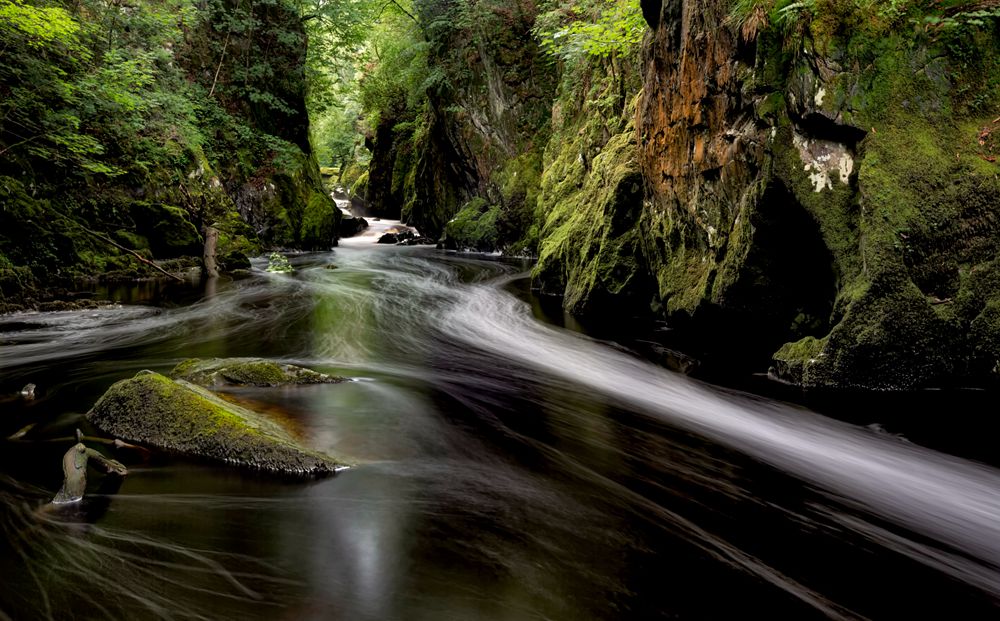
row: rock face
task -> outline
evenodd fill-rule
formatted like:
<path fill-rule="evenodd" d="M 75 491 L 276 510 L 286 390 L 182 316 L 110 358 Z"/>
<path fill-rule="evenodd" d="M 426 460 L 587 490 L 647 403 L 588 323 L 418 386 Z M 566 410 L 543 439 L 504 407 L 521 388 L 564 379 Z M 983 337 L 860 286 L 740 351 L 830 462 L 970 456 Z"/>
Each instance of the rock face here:
<path fill-rule="evenodd" d="M 640 172 L 635 127 L 635 97 L 641 86 L 637 71 L 638 57 L 619 58 L 617 72 L 596 59 L 564 71 L 552 117 L 553 135 L 546 150 L 538 202 L 544 207 L 538 263 L 533 275 L 533 287 L 544 294 L 563 295 L 565 309 L 579 315 L 597 315 L 613 311 L 619 318 L 637 311 L 648 313 L 649 288 L 637 219 L 643 210 L 644 182 Z M 581 92 L 577 84 L 591 84 L 591 92 Z"/>
<path fill-rule="evenodd" d="M 952 31 L 928 29 L 908 19 L 848 14 L 803 9 L 794 28 L 741 28 L 732 22 L 732 3 L 719 0 L 652 0 L 641 7 L 650 27 L 641 58 L 642 89 L 635 108 L 634 148 L 627 133 L 608 122 L 601 141 L 591 102 L 574 109 L 563 93 L 553 114 L 554 127 L 590 105 L 590 119 L 580 115 L 549 143 L 542 181 L 544 219 L 535 286 L 543 292 L 563 293 L 567 309 L 583 314 L 630 311 L 664 317 L 699 346 L 758 368 L 771 358 L 776 376 L 809 387 L 900 389 L 951 381 L 985 381 L 1000 359 L 998 311 L 1000 304 L 1000 169 L 989 149 L 1000 108 L 1000 87 L 981 78 L 1000 67 L 1000 40 L 995 22 L 963 21 L 958 8 L 950 13 L 959 25 Z"/>
<path fill-rule="evenodd" d="M 344 465 L 331 457 L 306 448 L 286 429 L 274 421 L 256 412 L 224 400 L 204 388 L 183 380 L 174 380 L 153 372 L 143 372 L 133 378 L 117 382 L 105 393 L 88 414 L 89 421 L 106 433 L 130 441 L 248 468 L 284 474 L 305 475 L 323 475 L 332 473 Z"/>
<path fill-rule="evenodd" d="M 532 32 L 540 3 L 530 0 L 483 11 L 476 24 L 462 17 L 460 3 L 428 3 L 420 5 L 417 17 L 435 25 L 430 36 L 430 62 L 443 72 L 442 80 L 455 88 L 432 89 L 427 107 L 409 108 L 404 96 L 384 113 L 366 144 L 373 154 L 363 194 L 370 215 L 403 220 L 434 240 L 440 238 L 450 220 L 475 198 L 486 200 L 496 218 L 491 216 L 492 241 L 476 245 L 482 250 L 511 246 L 528 234 L 536 205 L 537 189 L 555 79 L 552 63 L 541 51 Z"/>
<path fill-rule="evenodd" d="M 376 243 L 381 244 L 396 244 L 412 237 L 412 233 L 405 231 L 406 232 L 392 233 L 385 233 L 379 237 Z"/>
<path fill-rule="evenodd" d="M 345 378 L 332 376 L 294 365 L 253 358 L 228 358 L 226 359 L 190 359 L 180 363 L 170 373 L 171 378 L 183 380 L 207 387 L 228 385 L 270 387 L 311 384 L 347 382 Z"/>
<path fill-rule="evenodd" d="M 757 80 L 753 50 L 728 23 L 731 4 L 713 0 L 662 3 L 655 30 L 643 49 L 643 92 L 638 102 L 639 164 L 646 187 L 645 205 L 637 221 L 646 271 L 651 279 L 651 304 L 662 307 L 667 316 L 702 334 L 700 340 L 706 349 L 753 361 L 765 358 L 783 342 L 826 331 L 835 292 L 833 268 L 816 223 L 790 192 L 786 181 L 775 174 L 772 159 L 776 148 L 787 150 L 788 128 L 777 135 L 778 125 L 790 126 L 790 121 L 763 118 L 757 113 L 764 96 L 746 87 Z M 818 144 L 812 148 L 824 162 L 814 174 L 832 184 L 826 172 L 833 146 L 824 151 Z M 837 179 L 841 185 L 850 180 L 849 170 Z"/>
<path fill-rule="evenodd" d="M 416 143 L 388 130 L 415 120 L 386 115 L 374 139 L 368 198 L 403 207 L 404 218 L 452 248 L 538 252 L 532 287 L 545 294 L 561 295 L 567 311 L 609 324 L 630 316 L 664 321 L 703 359 L 743 372 L 770 367 L 775 376 L 810 388 L 906 389 L 933 384 L 996 381 L 1000 366 L 1000 81 L 983 77 L 1000 75 L 1000 20 L 991 3 L 737 2 L 730 0 L 641 0 L 641 12 L 649 27 L 640 48 L 600 57 L 577 54 L 542 68 L 535 50 L 512 48 L 503 38 L 531 31 L 537 9 L 511 8 L 512 23 L 493 45 L 473 49 L 458 25 L 440 32 L 431 62 L 448 74 L 448 94 L 430 97 Z M 536 122 L 543 100 L 549 123 Z M 445 55 L 455 50 L 470 52 L 459 59 Z"/>

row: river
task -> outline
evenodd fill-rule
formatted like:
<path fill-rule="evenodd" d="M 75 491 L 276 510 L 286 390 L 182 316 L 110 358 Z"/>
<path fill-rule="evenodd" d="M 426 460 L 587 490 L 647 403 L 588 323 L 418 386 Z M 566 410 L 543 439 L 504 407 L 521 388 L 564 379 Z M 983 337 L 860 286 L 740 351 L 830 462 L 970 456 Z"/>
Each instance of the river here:
<path fill-rule="evenodd" d="M 384 222 L 331 252 L 293 255 L 294 275 L 264 273 L 259 260 L 251 277 L 205 285 L 151 284 L 98 290 L 121 303 L 99 310 L 0 316 L 0 393 L 13 394 L 30 381 L 38 385 L 38 399 L 0 403 L 3 436 L 36 422 L 22 440 L 3 442 L 0 471 L 4 547 L 0 563 L 0 618 L 229 619 L 808 619 L 997 618 L 1000 595 L 1000 472 L 990 460 L 990 442 L 956 442 L 947 413 L 903 438 L 865 425 L 907 419 L 890 410 L 926 401 L 981 408 L 988 396 L 871 397 L 885 416 L 871 420 L 845 401 L 815 410 L 701 382 L 668 370 L 626 343 L 597 339 L 566 327 L 527 291 L 526 264 L 373 243 Z M 130 474 L 119 486 L 92 474 L 91 491 L 79 506 L 56 510 L 44 506 L 61 484 L 60 457 L 87 409 L 111 383 L 145 369 L 167 371 L 186 357 L 266 356 L 349 377 L 349 383 L 276 389 L 233 389 L 234 396 L 289 417 L 312 447 L 346 457 L 359 465 L 324 480 L 291 481 L 163 455 L 130 461 Z"/>

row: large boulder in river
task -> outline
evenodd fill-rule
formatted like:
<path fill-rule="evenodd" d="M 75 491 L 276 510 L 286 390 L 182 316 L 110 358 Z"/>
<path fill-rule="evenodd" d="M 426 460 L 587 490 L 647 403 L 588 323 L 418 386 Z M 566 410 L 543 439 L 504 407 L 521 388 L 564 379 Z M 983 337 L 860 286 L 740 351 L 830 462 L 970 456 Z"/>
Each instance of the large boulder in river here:
<path fill-rule="evenodd" d="M 188 359 L 178 364 L 170 373 L 171 377 L 184 380 L 207 387 L 226 385 L 270 387 L 309 384 L 336 383 L 347 381 L 344 377 L 333 376 L 294 365 L 255 358 L 215 358 L 211 359 Z"/>
<path fill-rule="evenodd" d="M 365 229 L 369 227 L 368 221 L 361 217 L 349 216 L 345 215 L 341 220 L 339 232 L 340 237 L 349 237 L 357 235 Z"/>
<path fill-rule="evenodd" d="M 307 448 L 284 426 L 260 413 L 224 400 L 204 388 L 183 380 L 175 380 L 146 370 L 133 378 L 117 382 L 105 393 L 88 414 L 89 420 L 102 431 L 127 441 L 145 444 L 181 453 L 254 469 L 294 475 L 323 475 L 332 473 L 344 464 L 329 456 Z"/>

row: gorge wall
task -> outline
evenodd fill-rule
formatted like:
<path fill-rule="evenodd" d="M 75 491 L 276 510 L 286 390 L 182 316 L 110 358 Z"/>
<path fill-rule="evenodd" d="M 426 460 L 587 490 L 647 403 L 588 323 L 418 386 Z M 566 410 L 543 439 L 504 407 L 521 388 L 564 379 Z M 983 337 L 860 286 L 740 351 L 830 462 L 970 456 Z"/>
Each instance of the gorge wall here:
<path fill-rule="evenodd" d="M 448 246 L 486 250 L 502 247 L 516 253 L 532 248 L 538 235 L 535 225 L 542 152 L 548 140 L 552 99 L 556 81 L 556 70 L 540 50 L 531 32 L 539 9 L 532 1 L 520 2 L 485 2 L 474 5 L 461 2 L 417 2 L 418 15 L 424 26 L 418 46 L 426 46 L 428 71 L 421 79 L 428 85 L 421 100 L 413 104 L 401 87 L 383 102 L 378 121 L 366 140 L 373 156 L 362 192 L 372 215 L 400 216 L 425 234 L 436 238 L 444 235 Z"/>
<path fill-rule="evenodd" d="M 997 84 L 989 79 L 998 62 L 996 19 L 950 33 L 921 27 L 916 19 L 891 27 L 852 22 L 856 15 L 819 14 L 790 32 L 767 28 L 751 39 L 730 28 L 728 2 L 662 2 L 656 26 L 644 49 L 644 89 L 636 119 L 647 202 L 641 222 L 644 256 L 666 314 L 690 317 L 711 335 L 722 332 L 728 347 L 774 348 L 774 372 L 783 379 L 812 387 L 904 388 L 985 375 L 996 365 L 994 307 L 1000 183 L 990 137 L 998 113 Z"/>
<path fill-rule="evenodd" d="M 457 136 L 471 128 L 481 137 L 504 135 L 505 124 L 489 114 L 489 98 L 472 100 L 467 111 L 481 110 L 481 118 L 458 119 L 452 111 L 435 117 L 435 138 L 448 146 L 421 151 L 421 158 L 439 157 L 438 164 L 410 169 L 413 187 L 440 187 L 432 201 L 404 191 L 410 204 L 404 215 L 436 235 L 443 227 L 455 248 L 530 250 L 539 257 L 532 283 L 539 292 L 563 296 L 564 307 L 575 314 L 613 321 L 634 317 L 660 318 L 708 357 L 754 368 L 770 365 L 776 377 L 808 387 L 903 389 L 933 384 L 989 381 L 1000 368 L 1000 282 L 996 253 L 1000 234 L 1000 166 L 996 163 L 1000 126 L 1000 11 L 992 2 L 960 3 L 947 9 L 910 3 L 897 10 L 838 0 L 817 0 L 777 12 L 772 2 L 745 3 L 743 15 L 727 0 L 644 0 L 641 12 L 650 26 L 639 52 L 554 63 L 547 127 L 504 157 L 479 157 L 490 150 Z M 524 190 L 534 203 L 533 218 L 500 235 L 491 210 L 505 201 L 482 180 L 497 180 L 516 157 L 541 163 Z M 477 58 L 501 74 L 523 63 L 484 47 Z M 455 81 L 452 102 L 471 92 L 510 93 L 481 83 Z"/>

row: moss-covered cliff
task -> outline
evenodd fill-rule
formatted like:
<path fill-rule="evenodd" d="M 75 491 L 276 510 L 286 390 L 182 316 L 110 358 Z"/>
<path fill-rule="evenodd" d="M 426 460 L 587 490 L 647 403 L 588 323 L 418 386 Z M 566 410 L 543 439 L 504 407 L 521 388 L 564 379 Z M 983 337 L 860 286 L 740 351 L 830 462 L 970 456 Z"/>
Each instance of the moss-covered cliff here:
<path fill-rule="evenodd" d="M 564 305 L 572 314 L 623 314 L 647 313 L 651 290 L 638 221 L 643 209 L 644 182 L 640 169 L 634 120 L 636 97 L 639 87 L 637 56 L 612 61 L 592 59 L 564 67 L 553 113 L 553 134 L 546 150 L 538 202 L 541 228 L 538 264 L 534 274 L 534 286 L 544 295 L 565 295 Z"/>
<path fill-rule="evenodd" d="M 997 19 L 968 18 L 958 7 L 943 14 L 954 25 L 941 29 L 917 7 L 892 16 L 851 2 L 817 3 L 790 22 L 764 21 L 739 33 L 731 3 L 708 0 L 697 2 L 663 2 L 645 50 L 644 88 L 637 119 L 648 204 L 641 219 L 643 254 L 658 285 L 652 304 L 661 304 L 668 316 L 691 316 L 697 329 L 733 348 L 776 349 L 774 370 L 785 379 L 808 386 L 903 388 L 984 374 L 997 363 L 987 335 L 994 280 L 1000 172 L 989 149 L 989 134 L 1000 108 L 995 69 L 999 58 Z"/>
<path fill-rule="evenodd" d="M 994 2 L 856 2 L 852 0 L 645 0 L 640 9 L 648 25 L 640 54 L 628 45 L 611 46 L 629 17 L 597 7 L 598 31 L 578 25 L 589 9 L 552 5 L 544 15 L 518 14 L 524 23 L 510 32 L 534 31 L 552 55 L 556 83 L 545 131 L 528 122 L 512 133 L 500 112 L 518 109 L 503 102 L 524 101 L 526 90 L 543 100 L 547 91 L 522 80 L 538 53 L 529 46 L 512 55 L 502 44 L 484 48 L 475 37 L 445 36 L 429 29 L 428 71 L 441 70 L 447 85 L 421 101 L 421 116 L 380 120 L 369 176 L 411 221 L 463 248 L 535 249 L 540 258 L 532 281 L 539 292 L 563 295 L 566 309 L 611 321 L 625 314 L 664 319 L 705 355 L 748 369 L 769 365 L 782 379 L 812 387 L 903 388 L 954 381 L 984 381 L 1000 365 L 997 254 L 1000 168 L 996 162 L 1000 127 L 1000 10 Z M 528 209 L 512 219 L 505 182 L 517 178 Z M 564 43 L 572 33 L 585 33 L 582 46 Z M 435 42 L 448 45 L 450 56 L 432 48 Z M 448 33 L 478 32 L 466 24 Z"/>
<path fill-rule="evenodd" d="M 665 318 L 704 354 L 753 368 L 773 358 L 773 372 L 783 379 L 809 387 L 904 388 L 955 381 L 984 381 L 998 366 L 996 262 L 1000 185 L 994 130 L 1000 130 L 999 11 L 987 3 L 955 3 L 951 8 L 898 2 L 893 9 L 849 2 L 802 3 L 785 11 L 786 3 L 691 0 L 642 3 L 651 30 L 643 43 L 640 97 L 611 117 L 599 107 L 613 93 L 640 90 L 623 79 L 620 92 L 608 87 L 611 71 L 592 61 L 583 80 L 566 73 L 553 110 L 554 135 L 547 149 L 539 205 L 543 225 L 534 285 L 544 293 L 563 293 L 567 310 L 609 319 L 642 312 Z"/>
<path fill-rule="evenodd" d="M 125 11 L 103 3 L 37 4 L 0 0 L 0 26 L 5 44 L 0 60 L 0 306 L 7 309 L 34 304 L 41 289 L 71 286 L 77 279 L 111 273 L 116 278 L 143 276 L 148 268 L 107 240 L 155 260 L 202 253 L 202 227 L 214 226 L 220 230 L 219 255 L 259 252 L 264 246 L 327 247 L 334 243 L 340 214 L 324 191 L 309 144 L 305 102 L 305 34 L 297 7 L 284 2 L 244 3 L 172 1 L 140 4 Z"/>
<path fill-rule="evenodd" d="M 413 40 L 362 82 L 368 110 L 374 122 L 367 142 L 373 155 L 364 189 L 368 207 L 375 215 L 398 215 L 430 237 L 446 236 L 450 247 L 490 250 L 504 248 L 519 252 L 535 243 L 531 237 L 541 165 L 541 155 L 547 141 L 551 100 L 555 84 L 555 71 L 530 34 L 538 9 L 534 2 L 513 3 L 498 1 L 478 3 L 455 2 L 418 2 L 415 6 L 420 25 L 411 32 Z"/>

